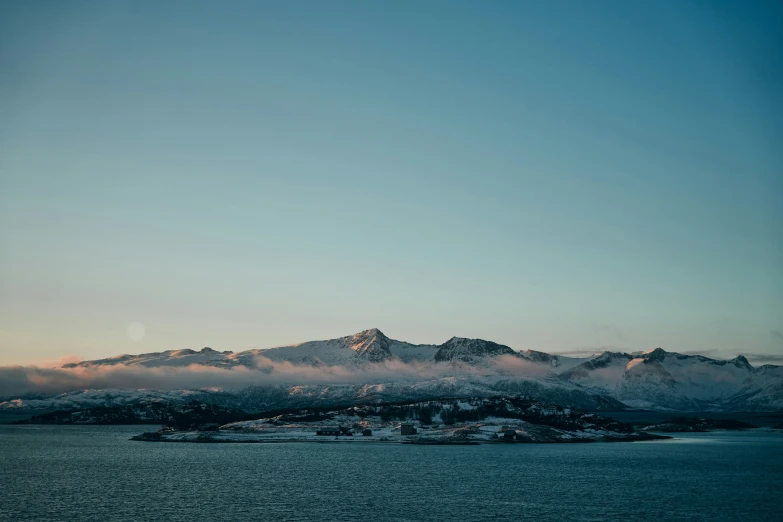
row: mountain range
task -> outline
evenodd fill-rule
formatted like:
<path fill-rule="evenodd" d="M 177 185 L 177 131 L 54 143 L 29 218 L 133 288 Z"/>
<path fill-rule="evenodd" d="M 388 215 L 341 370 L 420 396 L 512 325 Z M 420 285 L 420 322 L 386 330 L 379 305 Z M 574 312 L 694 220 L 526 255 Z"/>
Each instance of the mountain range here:
<path fill-rule="evenodd" d="M 754 367 L 742 355 L 728 361 L 669 352 L 659 348 L 643 352 L 602 352 L 586 357 L 571 357 L 530 350 L 519 351 L 491 341 L 455 337 L 439 345 L 414 344 L 390 339 L 376 328 L 349 336 L 267 349 L 254 349 L 236 353 L 205 348 L 199 351 L 186 349 L 116 357 L 64 365 L 61 371 L 93 371 L 113 369 L 172 371 L 205 369 L 258 370 L 258 382 L 245 383 L 242 387 L 189 387 L 180 389 L 111 387 L 73 390 L 58 394 L 31 394 L 0 398 L 0 409 L 57 409 L 124 404 L 147 400 L 193 400 L 251 411 L 263 411 L 277 408 L 342 405 L 364 402 L 418 400 L 442 397 L 477 397 L 511 393 L 556 404 L 597 411 L 632 409 L 692 411 L 783 411 L 783 367 L 770 365 Z"/>

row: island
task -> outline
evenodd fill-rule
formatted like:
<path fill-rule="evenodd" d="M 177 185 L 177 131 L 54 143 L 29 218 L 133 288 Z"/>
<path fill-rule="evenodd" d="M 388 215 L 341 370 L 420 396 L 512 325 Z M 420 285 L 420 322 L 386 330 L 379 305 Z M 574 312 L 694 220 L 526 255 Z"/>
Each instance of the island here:
<path fill-rule="evenodd" d="M 264 415 L 254 419 L 227 423 L 209 422 L 188 425 L 169 425 L 157 431 L 136 435 L 132 440 L 151 442 L 215 443 L 270 443 L 293 442 L 386 443 L 432 445 L 469 445 L 493 443 L 564 443 L 645 441 L 671 438 L 635 429 L 631 425 L 598 415 L 518 397 L 491 397 L 493 398 L 443 399 L 393 404 L 365 404 L 333 409 L 304 409 Z"/>

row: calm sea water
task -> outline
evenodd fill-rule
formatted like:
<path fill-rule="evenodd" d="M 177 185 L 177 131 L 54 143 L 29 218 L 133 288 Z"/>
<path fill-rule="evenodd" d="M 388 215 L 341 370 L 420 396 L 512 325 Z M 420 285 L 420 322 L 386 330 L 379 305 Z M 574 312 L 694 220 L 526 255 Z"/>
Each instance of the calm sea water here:
<path fill-rule="evenodd" d="M 494 520 L 500 518 L 547 521 L 710 520 L 774 521 L 783 519 L 783 433 L 758 431 L 688 435 L 670 442 L 555 445 L 508 445 L 433 447 L 392 445 L 288 444 L 169 444 L 132 442 L 127 439 L 144 427 L 0 426 L 0 521 L 95 521 L 134 520 L 157 521 L 308 520 L 375 521 L 398 520 Z"/>

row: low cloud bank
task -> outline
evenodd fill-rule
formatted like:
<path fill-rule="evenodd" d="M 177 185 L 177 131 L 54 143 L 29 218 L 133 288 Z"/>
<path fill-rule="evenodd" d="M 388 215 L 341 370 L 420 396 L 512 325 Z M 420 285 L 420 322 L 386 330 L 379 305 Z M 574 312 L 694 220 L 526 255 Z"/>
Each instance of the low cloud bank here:
<path fill-rule="evenodd" d="M 755 366 L 759 366 L 764 364 L 781 365 L 783 362 L 783 354 L 755 353 L 748 353 L 744 356 Z"/>
<path fill-rule="evenodd" d="M 301 385 L 374 384 L 393 381 L 417 381 L 456 376 L 502 375 L 512 377 L 539 377 L 547 374 L 547 368 L 513 356 L 502 356 L 494 359 L 486 366 L 476 367 L 460 363 L 432 363 L 389 361 L 355 367 L 298 365 L 288 362 L 276 362 L 263 357 L 256 358 L 253 366 L 217 367 L 200 365 L 147 367 L 139 365 L 123 365 L 59 368 L 36 366 L 0 366 L 0 397 L 13 398 L 29 394 L 56 394 L 88 389 L 155 389 L 159 390 L 212 388 L 239 389 L 253 386 L 274 385 Z"/>

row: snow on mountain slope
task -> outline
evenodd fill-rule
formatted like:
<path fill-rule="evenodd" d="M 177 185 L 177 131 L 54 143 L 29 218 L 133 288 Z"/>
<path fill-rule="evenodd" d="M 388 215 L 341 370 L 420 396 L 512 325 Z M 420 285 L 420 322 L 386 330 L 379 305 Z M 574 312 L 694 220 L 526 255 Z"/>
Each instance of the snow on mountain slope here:
<path fill-rule="evenodd" d="M 720 361 L 698 356 L 692 356 L 666 352 L 659 348 L 631 361 L 620 385 L 617 397 L 626 401 L 649 401 L 677 409 L 711 409 L 720 408 L 722 403 L 729 401 L 742 389 L 748 385 L 752 390 L 758 387 L 757 378 L 758 374 L 742 355 L 730 361 Z"/>
<path fill-rule="evenodd" d="M 363 362 L 380 362 L 391 359 L 393 356 L 389 349 L 389 339 L 377 329 L 371 329 L 354 335 L 326 341 L 311 341 L 291 346 L 251 351 L 256 354 L 274 361 L 286 361 L 298 364 L 334 365 L 350 365 Z"/>
<path fill-rule="evenodd" d="M 532 362 L 548 366 L 552 372 L 558 374 L 570 370 L 574 367 L 589 361 L 601 354 L 596 354 L 586 358 L 576 357 L 572 357 L 556 354 L 550 354 L 543 352 L 531 350 L 526 350 L 523 355 Z"/>
<path fill-rule="evenodd" d="M 439 349 L 438 345 L 418 345 L 394 340 L 390 340 L 389 349 L 392 355 L 407 363 L 415 361 L 422 362 L 427 362 L 434 361 L 435 356 Z"/>
<path fill-rule="evenodd" d="M 51 410 L 71 410 L 102 406 L 121 406 L 146 402 L 167 402 L 178 403 L 198 400 L 208 392 L 200 390 L 167 390 L 103 389 L 105 390 L 81 390 L 48 397 L 31 397 L 0 402 L 0 411 Z"/>
<path fill-rule="evenodd" d="M 771 370 L 755 370 L 742 355 L 728 361 L 668 352 L 660 348 L 650 351 L 631 354 L 607 352 L 560 374 L 564 378 L 600 392 L 606 393 L 634 407 L 675 409 L 684 410 L 719 409 L 724 408 L 724 404 L 733 404 L 739 408 L 742 401 L 736 397 L 741 391 L 748 399 L 756 396 L 755 407 L 774 408 L 774 387 L 771 395 L 759 395 L 760 389 L 783 380 L 783 375 L 778 376 Z"/>
<path fill-rule="evenodd" d="M 63 368 L 89 367 L 122 365 L 150 367 L 202 365 L 228 368 L 238 366 L 255 368 L 259 357 L 273 361 L 320 366 L 351 366 L 395 360 L 404 362 L 419 361 L 432 361 L 439 347 L 434 345 L 418 345 L 390 339 L 377 329 L 370 329 L 356 334 L 336 339 L 306 342 L 288 346 L 264 349 L 253 349 L 236 353 L 229 351 L 219 352 L 207 347 L 197 351 L 186 349 L 136 355 L 122 355 L 110 358 L 64 365 Z"/>
<path fill-rule="evenodd" d="M 470 339 L 454 337 L 441 345 L 434 357 L 435 362 L 459 361 L 474 364 L 482 362 L 489 357 L 494 357 L 505 355 L 524 357 L 523 355 L 507 346 L 480 339 Z"/>
<path fill-rule="evenodd" d="M 125 390 L 117 389 L 76 391 L 46 398 L 26 398 L 0 402 L 0 411 L 57 410 L 71 410 L 102 406 L 123 406 L 152 402 L 189 403 L 193 401 L 228 408 L 236 408 L 251 412 L 260 412 L 293 407 L 297 408 L 343 406 L 369 403 L 465 397 L 490 397 L 507 394 L 532 398 L 587 411 L 616 411 L 624 408 L 623 404 L 609 397 L 600 395 L 573 384 L 544 379 L 539 381 L 503 378 L 499 376 L 471 377 L 462 376 L 376 383 L 332 385 L 305 384 L 293 386 L 277 385 L 257 386 L 236 390 L 205 389 L 199 390 Z"/>
<path fill-rule="evenodd" d="M 573 382 L 577 382 L 581 385 L 599 389 L 610 392 L 615 390 L 619 381 L 625 373 L 627 365 L 633 357 L 624 353 L 606 351 L 586 361 L 573 366 L 559 375 L 563 378 Z"/>
<path fill-rule="evenodd" d="M 390 339 L 376 328 L 341 338 L 266 349 L 255 349 L 237 353 L 216 351 L 209 348 L 123 356 L 62 366 L 62 370 L 83 369 L 98 376 L 127 368 L 130 375 L 157 372 L 158 380 L 144 381 L 150 389 L 162 382 L 169 387 L 170 377 L 179 371 L 177 383 L 194 382 L 190 375 L 200 371 L 200 383 L 209 382 L 206 386 L 235 386 L 225 390 L 202 390 L 203 383 L 194 385 L 197 391 L 161 392 L 161 400 L 200 392 L 199 397 L 230 407 L 272 407 L 276 404 L 302 404 L 365 400 L 405 400 L 411 397 L 455 396 L 497 393 L 544 394 L 549 402 L 563 401 L 595 407 L 623 407 L 619 401 L 631 407 L 690 411 L 719 410 L 753 411 L 783 409 L 783 368 L 769 365 L 755 369 L 742 355 L 728 361 L 668 352 L 659 348 L 645 352 L 604 352 L 583 359 L 534 351 L 518 352 L 507 346 L 480 339 L 453 338 L 440 345 L 418 345 Z M 134 393 L 158 395 L 144 390 L 101 390 L 75 391 L 59 395 L 6 396 L 0 408 L 72 406 L 75 402 L 132 401 Z M 215 384 L 212 375 L 222 378 L 235 373 L 243 378 L 239 384 Z M 101 388 L 111 388 L 111 380 L 99 381 Z"/>
<path fill-rule="evenodd" d="M 122 355 L 111 358 L 68 364 L 62 368 L 109 366 L 119 365 L 152 367 L 201 365 L 230 368 L 235 366 L 256 367 L 259 357 L 273 361 L 319 366 L 360 366 L 364 364 L 390 361 L 413 362 L 460 362 L 472 364 L 481 364 L 489 358 L 505 355 L 511 355 L 547 367 L 558 373 L 574 366 L 587 359 L 581 359 L 530 351 L 523 353 L 514 350 L 507 346 L 485 340 L 454 337 L 441 345 L 414 344 L 391 339 L 375 328 L 337 339 L 304 342 L 297 344 L 272 348 L 255 349 L 234 353 L 230 351 L 219 352 L 206 347 L 199 351 L 187 349 L 135 355 Z"/>
<path fill-rule="evenodd" d="M 400 360 L 406 362 L 431 360 L 438 348 L 431 345 L 416 345 L 390 339 L 379 330 L 375 328 L 352 335 L 332 340 L 307 342 L 291 346 L 250 351 L 255 355 L 264 357 L 274 361 L 286 361 L 298 364 L 353 366 L 369 362 L 381 362 L 393 360 Z M 238 360 L 242 358 L 249 352 L 244 352 L 235 356 Z"/>
<path fill-rule="evenodd" d="M 753 368 L 744 357 L 740 356 L 730 361 L 719 361 L 699 356 L 692 356 L 666 352 L 658 348 L 629 362 L 622 388 L 626 390 L 625 394 L 636 393 L 628 388 L 638 387 L 643 381 L 646 385 L 658 386 L 693 399 L 710 401 L 726 399 L 737 393 L 754 374 Z"/>
<path fill-rule="evenodd" d="M 137 365 L 147 367 L 176 366 L 187 366 L 192 364 L 203 365 L 219 365 L 228 359 L 232 352 L 219 352 L 207 347 L 199 351 L 195 351 L 190 349 L 172 350 L 161 352 L 136 355 L 121 355 L 105 359 L 66 364 L 62 368 L 75 368 L 80 367 L 84 368 L 98 366 L 131 365 Z"/>
<path fill-rule="evenodd" d="M 737 392 L 723 403 L 723 408 L 727 410 L 746 411 L 757 411 L 774 410 L 783 411 L 783 366 L 763 365 L 755 370 L 751 378 L 745 380 Z"/>

